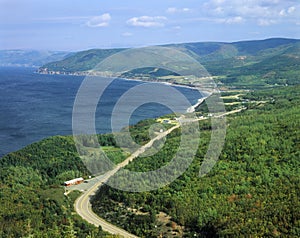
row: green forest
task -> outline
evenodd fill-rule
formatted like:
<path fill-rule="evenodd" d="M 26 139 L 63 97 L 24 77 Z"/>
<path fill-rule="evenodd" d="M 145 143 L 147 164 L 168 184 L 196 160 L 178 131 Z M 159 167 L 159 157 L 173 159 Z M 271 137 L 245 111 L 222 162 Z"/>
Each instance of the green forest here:
<path fill-rule="evenodd" d="M 82 220 L 74 211 L 73 205 L 80 192 L 73 192 L 68 196 L 64 196 L 64 189 L 62 185 L 64 181 L 78 177 L 86 177 L 90 174 L 85 167 L 78 154 L 72 137 L 55 136 L 30 145 L 19 151 L 7 155 L 0 159 L 0 200 L 1 204 L 0 213 L 0 237 L 38 237 L 45 238 L 78 237 L 82 238 L 89 237 L 113 237 Z M 112 145 L 113 141 L 109 135 L 99 136 L 99 143 L 104 146 Z"/>
<path fill-rule="evenodd" d="M 200 165 L 208 144 L 210 131 L 207 122 L 201 122 L 201 143 L 195 159 L 189 169 L 178 179 L 169 185 L 153 192 L 133 193 L 116 190 L 104 185 L 93 199 L 93 209 L 102 217 L 118 225 L 135 234 L 145 237 L 156 237 L 160 235 L 164 237 L 221 237 L 225 236 L 236 237 L 250 236 L 257 237 L 278 237 L 282 236 L 299 237 L 300 233 L 300 160 L 299 126 L 300 122 L 300 86 L 249 92 L 243 99 L 262 101 L 265 103 L 253 103 L 248 105 L 249 109 L 238 114 L 226 117 L 228 125 L 226 140 L 222 153 L 218 162 L 211 172 L 203 178 L 198 177 Z M 162 151 L 153 156 L 138 158 L 128 165 L 127 169 L 135 171 L 147 171 L 157 169 L 171 159 L 179 140 L 179 133 L 175 131 L 169 137 Z M 163 219 L 161 214 L 167 214 L 169 219 Z"/>
<path fill-rule="evenodd" d="M 300 160 L 299 128 L 300 118 L 300 86 L 295 86 L 245 92 L 239 101 L 245 101 L 248 109 L 227 117 L 227 134 L 225 144 L 219 160 L 211 172 L 201 179 L 198 174 L 209 140 L 211 130 L 209 120 L 199 122 L 201 130 L 201 142 L 193 163 L 184 174 L 167 186 L 153 192 L 133 193 L 116 190 L 104 185 L 92 200 L 94 211 L 105 219 L 139 236 L 146 237 L 219 237 L 227 236 L 234 237 L 248 236 L 259 237 L 299 237 L 300 233 Z M 82 220 L 74 211 L 73 205 L 80 192 L 73 192 L 65 196 L 62 184 L 65 180 L 81 176 L 86 178 L 90 173 L 85 167 L 78 154 L 72 136 L 55 136 L 28 146 L 21 150 L 4 156 L 0 161 L 0 201 L 2 205 L 0 211 L 0 237 L 113 237 Z M 176 151 L 180 138 L 180 130 L 175 130 L 168 137 L 163 148 L 156 154 L 149 157 L 139 157 L 128 165 L 127 169 L 135 171 L 149 171 L 160 167 L 168 162 Z M 112 135 L 98 135 L 99 144 L 104 147 L 116 164 L 120 162 L 127 156 L 119 151 Z M 138 144 L 145 144 L 149 139 L 148 129 L 155 120 L 151 119 L 140 122 L 130 128 L 132 136 Z M 94 142 L 82 137 L 82 141 L 92 150 L 86 152 L 87 157 L 93 153 Z M 223 93 L 225 102 L 233 103 L 230 97 L 236 93 Z M 203 105 L 197 109 L 200 115 L 205 108 Z"/>

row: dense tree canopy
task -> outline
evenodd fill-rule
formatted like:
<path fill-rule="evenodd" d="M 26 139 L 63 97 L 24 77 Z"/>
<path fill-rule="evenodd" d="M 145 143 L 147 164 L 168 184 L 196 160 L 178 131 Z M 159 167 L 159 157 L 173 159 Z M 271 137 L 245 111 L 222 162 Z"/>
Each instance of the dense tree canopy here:
<path fill-rule="evenodd" d="M 217 236 L 232 236 L 239 237 L 249 235 L 261 237 L 272 236 L 283 236 L 300 237 L 300 176 L 300 144 L 299 136 L 300 110 L 299 106 L 300 100 L 300 86 L 296 86 L 248 93 L 244 98 L 250 100 L 264 101 L 264 103 L 257 103 L 249 104 L 249 109 L 236 115 L 228 117 L 228 128 L 225 145 L 219 161 L 210 173 L 201 179 L 197 174 L 209 140 L 209 131 L 205 122 L 200 123 L 203 129 L 201 136 L 202 140 L 197 155 L 191 167 L 177 180 L 168 186 L 153 192 L 135 193 L 124 192 L 104 186 L 93 200 L 94 209 L 100 215 L 138 235 L 149 237 L 158 235 L 152 231 L 159 229 L 162 234 L 161 222 L 155 214 L 162 212 L 169 214 L 174 222 L 184 227 L 184 236 L 200 236 L 204 237 Z M 172 151 L 176 150 L 179 138 L 176 132 L 170 135 L 162 151 L 152 157 L 140 157 L 126 167 L 135 171 L 147 171 L 159 168 L 172 156 Z M 170 231 L 175 232 L 170 227 Z"/>
<path fill-rule="evenodd" d="M 100 229 L 99 230 L 93 226 L 82 220 L 79 216 L 74 214 L 73 204 L 79 193 L 75 192 L 71 193 L 70 196 L 65 196 L 63 187 L 61 186 L 64 181 L 77 177 L 85 176 L 89 175 L 76 150 L 72 137 L 68 137 L 56 136 L 28 146 L 21 150 L 10 154 L 0 159 L 0 237 L 39 237 L 43 238 L 80 237 L 107 237 L 108 235 Z M 102 137 L 99 136 L 101 144 L 111 145 L 108 143 L 110 136 L 106 135 Z M 112 154 L 119 158 L 121 156 L 114 150 Z"/>
<path fill-rule="evenodd" d="M 201 138 L 199 148 L 192 164 L 184 174 L 167 186 L 153 192 L 133 193 L 119 191 L 106 186 L 102 187 L 93 199 L 93 208 L 99 215 L 137 235 L 146 237 L 169 236 L 200 237 L 223 236 L 281 236 L 300 237 L 300 176 L 299 112 L 300 94 L 300 86 L 276 88 L 262 91 L 252 91 L 242 97 L 249 109 L 227 117 L 228 128 L 225 145 L 218 162 L 210 173 L 202 178 L 197 175 L 209 142 L 211 128 L 208 120 L 199 122 L 201 129 Z M 21 150 L 7 155 L 0 160 L 0 201 L 2 205 L 0 211 L 0 237 L 107 237 L 107 233 L 88 224 L 73 213 L 73 201 L 80 193 L 72 192 L 69 197 L 63 195 L 62 181 L 91 174 L 84 165 L 76 150 L 72 137 L 56 136 L 28 146 Z M 175 130 L 168 136 L 164 145 L 157 154 L 138 158 L 128 165 L 127 169 L 135 171 L 147 171 L 154 170 L 168 163 L 176 152 L 180 141 L 181 130 Z M 113 162 L 120 163 L 127 154 L 121 153 L 112 135 L 98 135 L 99 143 Z M 148 130 L 155 121 L 151 119 L 141 122 L 130 128 L 132 137 L 137 143 L 142 144 L 149 140 Z M 84 137 L 87 157 L 92 157 L 96 154 L 94 141 L 89 141 L 89 137 Z"/>

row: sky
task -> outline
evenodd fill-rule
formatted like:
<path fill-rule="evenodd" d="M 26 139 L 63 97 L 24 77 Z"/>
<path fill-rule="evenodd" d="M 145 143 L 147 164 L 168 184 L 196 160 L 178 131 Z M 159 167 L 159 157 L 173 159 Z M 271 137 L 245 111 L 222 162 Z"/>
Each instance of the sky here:
<path fill-rule="evenodd" d="M 274 37 L 295 38 L 300 39 L 300 0 L 158 0 L 50 0 L 0 0 L 0 49 L 28 49 L 73 51 L 97 48 L 137 47 L 173 43 L 213 41 L 224 42 L 231 42 L 244 40 L 263 39 Z"/>

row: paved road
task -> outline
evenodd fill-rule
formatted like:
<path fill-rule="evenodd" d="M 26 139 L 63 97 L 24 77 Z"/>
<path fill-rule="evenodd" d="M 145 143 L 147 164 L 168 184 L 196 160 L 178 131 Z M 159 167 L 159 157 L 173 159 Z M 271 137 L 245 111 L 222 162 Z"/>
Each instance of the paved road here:
<path fill-rule="evenodd" d="M 135 152 L 124 161 L 116 166 L 113 170 L 109 171 L 105 174 L 98 177 L 93 183 L 75 202 L 75 209 L 78 214 L 84 219 L 90 223 L 96 226 L 101 226 L 103 230 L 108 232 L 112 234 L 117 234 L 127 238 L 133 238 L 138 237 L 122 229 L 109 223 L 102 219 L 93 212 L 91 206 L 90 199 L 95 193 L 102 185 L 104 183 L 119 170 L 127 165 L 131 161 L 133 160 L 153 145 L 154 141 L 159 140 L 171 133 L 174 130 L 180 127 L 180 124 L 179 124 L 161 133 L 150 141 Z M 236 113 L 241 111 L 245 109 L 245 108 L 240 109 L 224 113 L 214 117 L 221 117 L 227 115 Z M 202 120 L 206 120 L 208 118 L 202 118 L 194 119 L 184 122 L 190 122 Z"/>
<path fill-rule="evenodd" d="M 75 201 L 75 209 L 78 214 L 84 219 L 90 223 L 95 225 L 96 227 L 101 226 L 103 230 L 108 232 L 112 234 L 117 234 L 125 237 L 133 238 L 138 237 L 132 234 L 107 222 L 101 218 L 92 211 L 92 209 L 90 201 L 90 197 L 95 194 L 96 190 L 97 191 L 104 181 L 111 177 L 114 172 L 110 171 L 100 180 L 81 196 Z"/>
<path fill-rule="evenodd" d="M 173 127 L 160 134 L 145 145 L 143 146 L 135 152 L 124 161 L 116 166 L 114 169 L 99 177 L 98 181 L 85 192 L 75 201 L 75 211 L 84 219 L 90 223 L 96 226 L 101 226 L 103 230 L 108 232 L 112 234 L 117 234 L 127 238 L 134 238 L 138 236 L 131 234 L 126 231 L 107 222 L 96 215 L 92 210 L 90 199 L 95 193 L 102 185 L 104 183 L 120 169 L 124 167 L 131 161 L 137 157 L 141 154 L 145 152 L 145 150 L 149 148 L 153 145 L 154 141 L 159 140 L 166 136 L 174 130 L 180 127 L 180 124 Z"/>

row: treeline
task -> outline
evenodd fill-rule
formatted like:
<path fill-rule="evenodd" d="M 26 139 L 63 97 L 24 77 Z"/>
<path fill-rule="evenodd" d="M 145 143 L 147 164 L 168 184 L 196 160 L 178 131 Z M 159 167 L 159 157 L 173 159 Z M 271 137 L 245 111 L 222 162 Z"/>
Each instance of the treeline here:
<path fill-rule="evenodd" d="M 153 237 L 158 235 L 171 236 L 177 228 L 168 227 L 167 232 L 163 229 L 161 221 L 158 216 L 159 212 L 164 212 L 172 216 L 172 221 L 184 228 L 184 237 L 216 237 L 220 236 L 241 237 L 245 236 L 264 237 L 277 237 L 281 236 L 300 237 L 300 140 L 299 136 L 300 120 L 300 86 L 295 86 L 252 92 L 244 97 L 250 100 L 262 101 L 265 103 L 249 105 L 249 110 L 227 117 L 228 128 L 225 144 L 219 160 L 211 172 L 202 178 L 198 176 L 200 165 L 205 154 L 209 139 L 209 128 L 203 121 L 201 125 L 204 129 L 201 134 L 202 139 L 196 156 L 192 164 L 186 172 L 176 180 L 167 186 L 152 192 L 135 193 L 125 192 L 108 187 L 102 187 L 93 200 L 93 208 L 99 215 L 128 230 L 140 236 Z M 158 168 L 165 164 L 169 151 L 173 151 L 178 144 L 174 133 L 158 155 L 147 157 L 139 158 L 129 164 L 127 168 L 136 171 L 147 171 Z"/>

